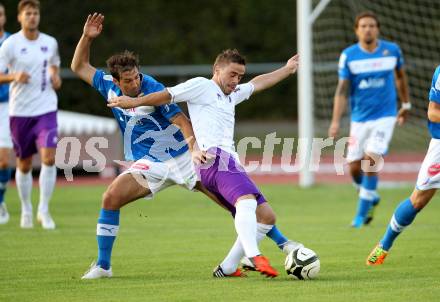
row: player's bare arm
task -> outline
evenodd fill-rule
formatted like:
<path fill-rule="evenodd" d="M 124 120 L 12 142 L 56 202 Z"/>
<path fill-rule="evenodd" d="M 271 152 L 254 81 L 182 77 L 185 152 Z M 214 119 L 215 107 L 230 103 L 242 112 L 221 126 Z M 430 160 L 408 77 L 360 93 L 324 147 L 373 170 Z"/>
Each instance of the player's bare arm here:
<path fill-rule="evenodd" d="M 299 63 L 299 55 L 297 54 L 291 58 L 287 61 L 286 65 L 270 73 L 260 75 L 254 78 L 250 81 L 254 86 L 254 93 L 260 92 L 273 86 L 286 78 L 290 75 L 295 73 L 297 71 Z"/>
<path fill-rule="evenodd" d="M 75 52 L 71 63 L 71 67 L 72 71 L 76 73 L 80 78 L 86 82 L 91 85 L 93 81 L 93 77 L 97 69 L 90 64 L 90 48 L 93 40 L 101 34 L 103 27 L 104 15 L 97 13 L 92 14 L 94 15 L 88 15 L 87 19 L 84 26 L 82 35 L 75 50 Z"/>
<path fill-rule="evenodd" d="M 109 107 L 118 107 L 123 109 L 127 109 L 142 106 L 158 106 L 170 103 L 171 99 L 170 93 L 166 89 L 159 92 L 152 93 L 145 96 L 136 98 L 132 98 L 127 96 L 122 96 L 110 99 L 107 105 Z"/>
<path fill-rule="evenodd" d="M 348 91 L 350 80 L 340 79 L 337 86 L 334 98 L 334 102 L 333 113 L 331 124 L 328 131 L 328 137 L 337 137 L 339 132 L 340 126 L 340 121 L 347 105 Z"/>
<path fill-rule="evenodd" d="M 52 85 L 53 89 L 56 90 L 60 89 L 62 84 L 62 81 L 60 75 L 60 70 L 58 66 L 53 65 L 49 67 L 49 72 Z"/>
<path fill-rule="evenodd" d="M 0 84 L 15 82 L 25 84 L 29 82 L 30 76 L 28 73 L 24 72 L 17 72 L 15 73 L 0 73 Z"/>
<path fill-rule="evenodd" d="M 401 101 L 402 105 L 398 113 L 397 120 L 399 125 L 402 125 L 407 119 L 409 115 L 410 105 L 409 87 L 408 82 L 407 76 L 405 71 L 402 67 L 401 69 L 395 71 L 396 85 L 398 94 Z"/>
<path fill-rule="evenodd" d="M 428 119 L 432 122 L 436 123 L 440 123 L 440 104 L 430 101 L 429 103 L 427 115 L 428 115 Z"/>

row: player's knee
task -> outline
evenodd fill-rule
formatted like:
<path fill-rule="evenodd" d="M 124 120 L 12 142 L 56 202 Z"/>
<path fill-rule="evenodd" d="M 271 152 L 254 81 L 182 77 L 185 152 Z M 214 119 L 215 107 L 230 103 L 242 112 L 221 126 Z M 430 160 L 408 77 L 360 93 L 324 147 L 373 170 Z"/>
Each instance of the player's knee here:
<path fill-rule="evenodd" d="M 42 163 L 48 166 L 53 166 L 55 163 L 55 158 L 52 156 L 46 156 L 42 158 Z"/>
<path fill-rule="evenodd" d="M 116 210 L 120 209 L 121 205 L 121 198 L 120 194 L 118 194 L 116 190 L 115 190 L 110 187 L 104 192 L 102 200 L 102 205 L 104 209 L 112 210 Z"/>
<path fill-rule="evenodd" d="M 415 209 L 420 210 L 424 208 L 429 202 L 432 198 L 435 193 L 435 189 L 430 189 L 432 190 L 424 190 L 426 191 L 419 190 L 415 190 L 412 194 L 410 198 L 412 204 Z"/>

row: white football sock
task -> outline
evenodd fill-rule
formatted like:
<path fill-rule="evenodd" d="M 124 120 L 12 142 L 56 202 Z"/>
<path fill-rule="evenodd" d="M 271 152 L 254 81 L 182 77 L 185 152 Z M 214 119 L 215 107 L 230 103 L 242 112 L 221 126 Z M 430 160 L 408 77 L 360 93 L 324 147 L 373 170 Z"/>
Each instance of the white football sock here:
<path fill-rule="evenodd" d="M 229 275 L 235 272 L 238 266 L 241 259 L 245 254 L 241 243 L 238 237 L 233 246 L 226 257 L 220 265 L 224 273 Z M 271 229 L 272 229 L 273 225 L 269 225 L 258 223 L 257 226 L 257 243 L 259 243 Z"/>
<path fill-rule="evenodd" d="M 43 213 L 48 213 L 48 208 L 49 202 L 55 187 L 57 171 L 55 165 L 49 166 L 42 163 L 39 177 L 40 197 L 38 212 Z"/>
<path fill-rule="evenodd" d="M 242 244 L 246 256 L 250 258 L 260 254 L 256 238 L 257 230 L 257 224 L 256 213 L 257 201 L 254 199 L 244 199 L 236 202 L 235 228 L 239 239 Z"/>
<path fill-rule="evenodd" d="M 21 201 L 21 206 L 22 214 L 32 214 L 31 191 L 32 193 L 32 172 L 25 173 L 21 172 L 17 167 L 15 176 L 19 197 Z"/>

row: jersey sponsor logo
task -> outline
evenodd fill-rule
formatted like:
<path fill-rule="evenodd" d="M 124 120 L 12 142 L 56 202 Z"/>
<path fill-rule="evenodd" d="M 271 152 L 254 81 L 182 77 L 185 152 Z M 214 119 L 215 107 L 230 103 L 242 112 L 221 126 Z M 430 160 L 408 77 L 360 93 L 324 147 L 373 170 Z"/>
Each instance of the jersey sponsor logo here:
<path fill-rule="evenodd" d="M 359 89 L 379 88 L 381 88 L 385 86 L 385 79 L 383 78 L 367 78 L 369 79 L 365 79 L 361 80 L 358 86 Z"/>
<path fill-rule="evenodd" d="M 381 58 L 363 59 L 350 61 L 348 64 L 350 71 L 354 74 L 368 73 L 392 70 L 396 67 L 397 61 L 397 57 L 383 57 Z"/>
<path fill-rule="evenodd" d="M 26 54 L 27 53 L 27 49 L 25 48 L 21 48 L 20 50 L 20 54 Z"/>
<path fill-rule="evenodd" d="M 428 173 L 431 177 L 436 175 L 440 173 L 440 163 L 434 163 L 436 164 L 432 164 L 428 169 Z"/>

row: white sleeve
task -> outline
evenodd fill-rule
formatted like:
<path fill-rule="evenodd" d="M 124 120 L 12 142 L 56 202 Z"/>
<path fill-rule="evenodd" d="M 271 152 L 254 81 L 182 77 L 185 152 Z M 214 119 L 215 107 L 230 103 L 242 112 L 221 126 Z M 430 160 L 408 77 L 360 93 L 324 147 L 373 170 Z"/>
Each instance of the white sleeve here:
<path fill-rule="evenodd" d="M 10 43 L 6 43 L 6 41 L 5 41 L 0 48 L 0 72 L 4 73 L 5 72 L 7 71 L 10 61 Z"/>
<path fill-rule="evenodd" d="M 59 53 L 57 40 L 53 39 L 54 43 L 54 49 L 51 57 L 49 61 L 50 65 L 51 66 L 55 66 L 59 67 L 60 65 L 60 58 Z"/>
<path fill-rule="evenodd" d="M 198 98 L 206 89 L 206 85 L 209 81 L 208 79 L 201 77 L 197 77 L 172 87 L 166 88 L 171 96 L 171 103 L 185 102 L 192 102 L 192 103 L 196 102 Z"/>
<path fill-rule="evenodd" d="M 233 97 L 235 104 L 236 105 L 250 98 L 254 90 L 254 85 L 250 82 L 243 84 L 237 86 L 233 93 Z"/>

